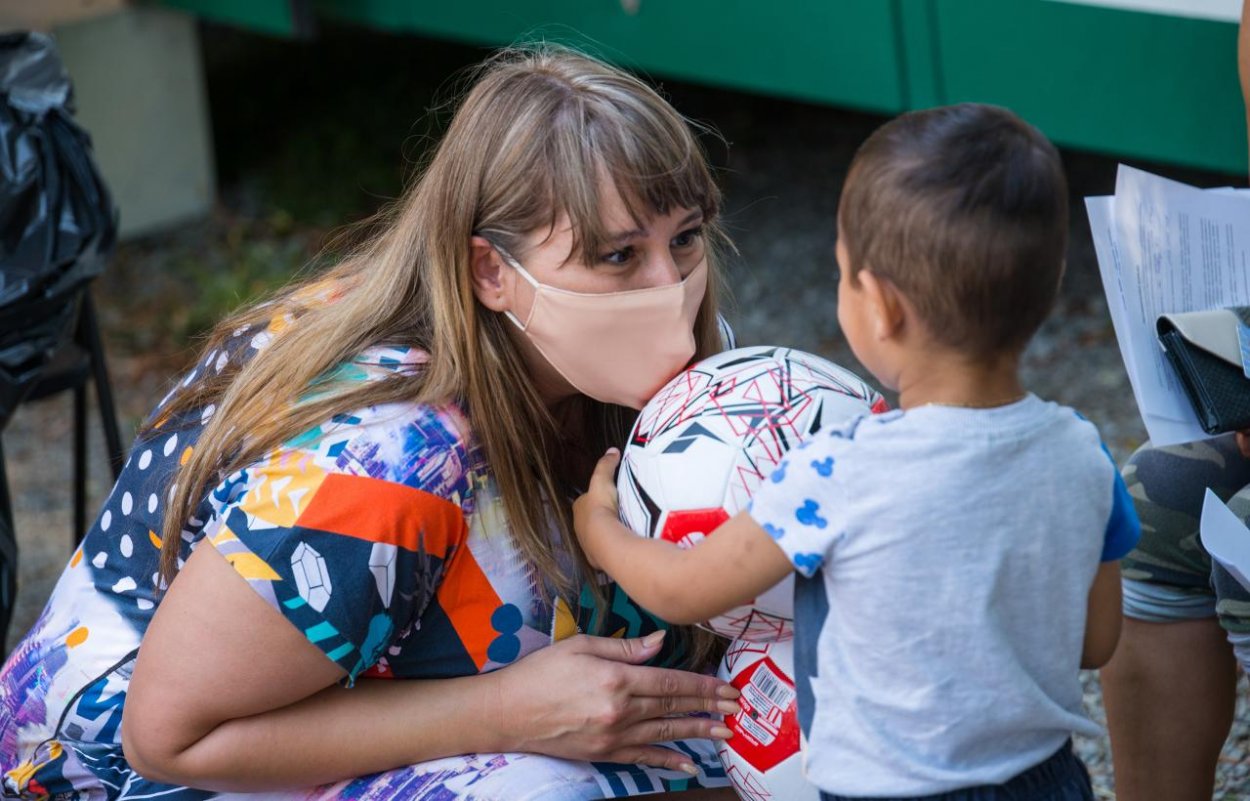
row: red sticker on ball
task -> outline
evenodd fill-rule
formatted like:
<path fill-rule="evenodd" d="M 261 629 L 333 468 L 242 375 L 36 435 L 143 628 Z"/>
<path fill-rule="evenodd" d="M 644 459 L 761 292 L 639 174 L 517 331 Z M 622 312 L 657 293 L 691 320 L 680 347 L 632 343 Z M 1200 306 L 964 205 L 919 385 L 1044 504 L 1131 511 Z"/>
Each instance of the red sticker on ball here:
<path fill-rule="evenodd" d="M 770 658 L 766 657 L 740 673 L 731 684 L 742 692 L 739 702 L 743 711 L 726 721 L 727 727 L 734 732 L 734 737 L 726 743 L 753 767 L 763 773 L 798 752 L 800 747 L 795 688 L 793 683 Z"/>
<path fill-rule="evenodd" d="M 691 547 L 729 519 L 729 514 L 721 507 L 690 510 L 674 510 L 667 513 L 660 538 L 686 548 Z"/>

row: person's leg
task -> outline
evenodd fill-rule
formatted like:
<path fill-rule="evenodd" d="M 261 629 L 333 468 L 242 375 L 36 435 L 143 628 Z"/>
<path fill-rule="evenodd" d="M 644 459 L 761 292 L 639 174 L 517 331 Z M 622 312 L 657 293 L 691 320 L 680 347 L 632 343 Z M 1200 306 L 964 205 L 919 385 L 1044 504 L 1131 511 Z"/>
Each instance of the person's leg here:
<path fill-rule="evenodd" d="M 1236 658 L 1243 670 L 1250 670 L 1250 590 L 1243 586 L 1221 565 L 1214 563 L 1212 573 L 1212 579 L 1217 595 L 1216 611 L 1220 622 L 1233 649 Z M 1228 508 L 1250 527 L 1250 486 L 1247 486 L 1227 500 Z"/>
<path fill-rule="evenodd" d="M 1110 735 L 1118 801 L 1205 801 L 1211 797 L 1216 763 L 1231 724 L 1235 697 L 1236 663 L 1224 629 L 1236 616 L 1225 602 L 1218 618 L 1210 558 L 1199 544 L 1198 525 L 1205 488 L 1209 487 L 1226 500 L 1250 482 L 1250 464 L 1240 456 L 1230 436 L 1202 443 L 1160 449 L 1142 448 L 1126 465 L 1124 475 L 1142 523 L 1142 540 L 1123 563 L 1126 621 L 1116 654 L 1101 674 Z"/>
<path fill-rule="evenodd" d="M 1231 725 L 1235 699 L 1235 659 L 1215 618 L 1167 623 L 1152 623 L 1127 618 L 1116 654 L 1100 674 L 1111 742 L 1117 801 L 1208 801 L 1212 796 L 1216 762 Z"/>

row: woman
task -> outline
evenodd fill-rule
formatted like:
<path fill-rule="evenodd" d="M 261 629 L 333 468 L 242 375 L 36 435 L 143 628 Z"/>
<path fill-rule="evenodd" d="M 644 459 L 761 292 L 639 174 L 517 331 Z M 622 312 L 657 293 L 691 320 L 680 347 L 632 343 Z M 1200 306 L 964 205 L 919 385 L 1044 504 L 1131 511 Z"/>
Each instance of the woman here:
<path fill-rule="evenodd" d="M 217 794 L 291 791 L 293 796 L 580 799 L 726 785 L 707 737 L 728 735 L 716 718 L 684 715 L 736 711 L 736 692 L 710 675 L 641 665 L 644 661 L 704 667 L 712 650 L 700 636 L 661 635 L 662 624 L 593 577 L 569 529 L 569 503 L 605 446 L 622 441 L 636 407 L 690 360 L 721 349 L 716 302 L 719 191 L 688 125 L 656 93 L 631 76 L 569 51 L 544 48 L 506 52 L 487 63 L 422 175 L 371 241 L 324 276 L 225 321 L 196 365 L 143 426 L 124 474 L 63 575 L 43 615 L 0 673 L 0 747 L 6 791 L 27 797 L 202 798 Z M 580 630 L 622 638 L 573 636 Z"/>
<path fill-rule="evenodd" d="M 1195 443 L 1157 448 L 1145 445 L 1131 457 L 1123 472 L 1144 528 L 1138 548 L 1123 561 L 1125 625 L 1118 651 L 1101 675 L 1112 747 L 1117 797 L 1122 801 L 1203 801 L 1212 798 L 1216 766 L 1231 726 L 1236 703 L 1237 666 L 1250 670 L 1250 592 L 1203 549 L 1198 533 L 1205 491 L 1210 488 L 1244 521 L 1250 521 L 1250 430 Z M 1243 2 L 1238 51 L 1239 74 L 1250 127 L 1250 0 Z"/>

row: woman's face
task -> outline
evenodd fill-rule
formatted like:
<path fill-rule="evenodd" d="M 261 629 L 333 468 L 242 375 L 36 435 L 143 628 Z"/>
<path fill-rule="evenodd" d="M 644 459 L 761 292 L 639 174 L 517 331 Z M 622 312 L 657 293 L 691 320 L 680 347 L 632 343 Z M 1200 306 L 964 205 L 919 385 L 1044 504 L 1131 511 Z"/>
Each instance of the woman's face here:
<path fill-rule="evenodd" d="M 573 254 L 573 233 L 567 217 L 561 217 L 552 231 L 540 230 L 528 235 L 518 253 L 513 254 L 539 283 L 575 292 L 598 294 L 651 288 L 677 283 L 685 278 L 705 257 L 702 210 L 682 207 L 644 221 L 641 227 L 635 224 L 617 193 L 611 190 L 604 198 L 605 229 L 614 234 L 592 264 L 583 263 L 580 254 Z M 534 287 L 513 270 L 509 270 L 509 308 L 519 319 L 526 320 L 534 297 Z"/>
<path fill-rule="evenodd" d="M 653 288 L 679 283 L 706 259 L 706 244 L 703 234 L 704 215 L 700 209 L 680 208 L 650 218 L 637 226 L 617 192 L 610 190 L 603 196 L 604 222 L 611 239 L 591 264 L 584 263 L 579 253 L 573 252 L 573 234 L 568 217 L 559 218 L 552 230 L 535 231 L 525 237 L 513 257 L 541 284 L 578 293 L 600 294 Z M 497 312 L 511 312 L 518 320 L 528 320 L 537 289 L 510 265 L 483 238 L 473 238 L 474 289 L 480 303 Z M 550 403 L 577 393 L 573 386 L 547 363 L 525 336 L 516 337 L 542 396 Z"/>

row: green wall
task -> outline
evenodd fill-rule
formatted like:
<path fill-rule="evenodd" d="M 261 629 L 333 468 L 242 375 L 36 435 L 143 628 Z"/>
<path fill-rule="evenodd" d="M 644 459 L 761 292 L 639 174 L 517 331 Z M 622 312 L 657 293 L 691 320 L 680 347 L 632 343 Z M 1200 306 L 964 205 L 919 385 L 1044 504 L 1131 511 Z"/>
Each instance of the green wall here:
<path fill-rule="evenodd" d="M 760 0 L 637 0 L 637 11 L 631 14 L 619 0 L 477 0 L 473 2 L 430 2 L 406 0 L 314 0 L 318 14 L 341 20 L 485 44 L 502 44 L 539 36 L 586 45 L 601 56 L 625 65 L 675 78 L 887 112 L 903 107 L 892 3 L 879 0 L 849 0 L 802 3 L 803 13 L 784 13 L 786 2 L 775 3 L 782 13 L 763 13 Z"/>
<path fill-rule="evenodd" d="M 1008 105 L 1060 143 L 1127 155 L 1243 174 L 1247 171 L 1246 118 L 1236 74 L 1236 26 L 1232 24 L 1034 0 L 936 0 L 936 44 L 942 70 L 940 102 L 983 101 Z"/>
<path fill-rule="evenodd" d="M 613 62 L 661 76 L 883 113 L 961 101 L 992 102 L 1010 106 L 1062 145 L 1241 174 L 1247 171 L 1245 116 L 1236 77 L 1236 28 L 1235 24 L 1039 0 L 729 0 L 163 0 L 166 4 L 267 32 L 292 36 L 317 18 L 487 45 L 499 45 L 540 37 L 579 44 Z"/>

